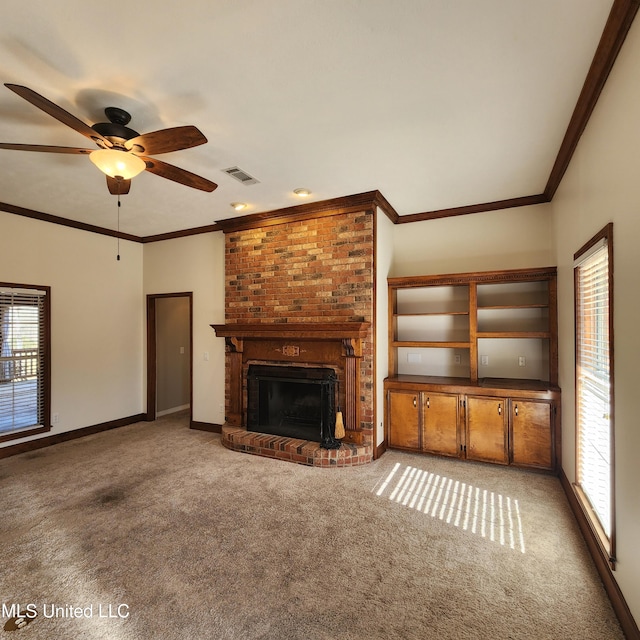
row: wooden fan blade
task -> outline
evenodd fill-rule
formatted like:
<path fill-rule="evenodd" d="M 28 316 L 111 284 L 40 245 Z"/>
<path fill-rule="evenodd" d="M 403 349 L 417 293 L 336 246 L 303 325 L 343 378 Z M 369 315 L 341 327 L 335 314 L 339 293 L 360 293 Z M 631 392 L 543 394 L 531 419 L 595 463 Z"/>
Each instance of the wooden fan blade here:
<path fill-rule="evenodd" d="M 29 88 L 19 85 L 5 83 L 5 86 L 27 101 L 76 131 L 96 142 L 100 141 L 102 146 L 113 147 L 112 143 L 98 133 L 88 125 L 59 106 Z"/>
<path fill-rule="evenodd" d="M 88 149 L 68 147 L 43 145 L 16 144 L 8 143 L 0 143 L 0 149 L 18 150 L 27 151 L 74 154 L 83 154 L 88 155 L 94 150 Z"/>
<path fill-rule="evenodd" d="M 146 164 L 146 170 L 159 176 L 190 187 L 202 190 L 207 192 L 211 192 L 216 189 L 218 185 L 204 178 L 185 170 L 153 158 L 142 157 Z"/>
<path fill-rule="evenodd" d="M 206 143 L 208 139 L 194 126 L 181 126 L 179 127 L 169 128 L 141 135 L 126 141 L 125 147 L 138 155 L 154 155 L 191 148 Z"/>
<path fill-rule="evenodd" d="M 131 184 L 131 180 L 119 179 L 113 178 L 109 176 L 106 176 L 107 184 L 110 194 L 115 195 L 124 195 L 129 193 L 130 188 Z"/>

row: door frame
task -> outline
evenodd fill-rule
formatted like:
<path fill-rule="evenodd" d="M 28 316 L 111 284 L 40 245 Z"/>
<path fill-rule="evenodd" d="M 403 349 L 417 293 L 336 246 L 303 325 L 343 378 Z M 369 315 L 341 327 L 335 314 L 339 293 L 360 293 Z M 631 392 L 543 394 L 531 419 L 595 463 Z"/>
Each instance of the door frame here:
<path fill-rule="evenodd" d="M 190 351 L 189 374 L 189 398 L 190 402 L 189 419 L 189 424 L 193 423 L 193 292 L 175 292 L 177 293 L 153 294 L 147 294 L 146 306 L 147 314 L 147 398 L 146 421 L 152 421 L 156 420 L 157 384 L 156 311 L 156 300 L 163 298 L 187 297 L 189 301 L 189 343 Z"/>

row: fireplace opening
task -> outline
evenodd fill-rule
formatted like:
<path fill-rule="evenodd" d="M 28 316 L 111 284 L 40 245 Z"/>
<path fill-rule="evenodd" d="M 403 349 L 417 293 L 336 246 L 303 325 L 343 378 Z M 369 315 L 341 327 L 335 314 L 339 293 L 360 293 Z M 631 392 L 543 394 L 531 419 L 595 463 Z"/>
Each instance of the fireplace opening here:
<path fill-rule="evenodd" d="M 334 396 L 337 377 L 334 370 L 327 368 L 312 368 L 288 366 L 250 365 L 247 374 L 247 429 L 252 431 L 319 442 L 326 448 L 337 448 L 341 443 L 334 438 L 335 418 Z"/>

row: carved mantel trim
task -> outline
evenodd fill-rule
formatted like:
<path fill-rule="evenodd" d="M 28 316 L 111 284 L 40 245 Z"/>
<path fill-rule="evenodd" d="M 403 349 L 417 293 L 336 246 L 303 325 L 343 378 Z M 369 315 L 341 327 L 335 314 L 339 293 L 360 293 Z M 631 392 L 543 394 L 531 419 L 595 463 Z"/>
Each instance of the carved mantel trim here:
<path fill-rule="evenodd" d="M 370 327 L 369 322 L 347 322 L 343 323 L 295 323 L 211 324 L 218 337 L 224 337 L 229 357 L 229 366 L 227 370 L 230 394 L 227 418 L 227 423 L 236 426 L 246 426 L 243 403 L 243 365 L 253 358 L 276 361 L 321 363 L 336 366 L 341 360 L 345 375 L 345 393 L 344 422 L 347 433 L 345 440 L 353 442 L 361 442 L 360 407 L 360 360 L 363 354 L 362 340 L 366 337 Z"/>

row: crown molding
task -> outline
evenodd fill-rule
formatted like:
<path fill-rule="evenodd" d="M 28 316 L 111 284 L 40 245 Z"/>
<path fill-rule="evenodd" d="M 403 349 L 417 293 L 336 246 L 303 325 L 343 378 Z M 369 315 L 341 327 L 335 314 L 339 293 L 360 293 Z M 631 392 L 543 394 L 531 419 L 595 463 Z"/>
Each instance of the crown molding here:
<path fill-rule="evenodd" d="M 46 213 L 13 205 L 8 203 L 0 202 L 0 211 L 2 211 L 20 216 L 60 225 L 76 229 L 136 242 L 143 242 L 141 237 L 98 226 L 89 224 Z"/>
<path fill-rule="evenodd" d="M 222 229 L 215 222 L 214 224 L 171 232 L 141 237 L 138 240 L 143 243 L 149 243 L 167 240 L 184 237 L 219 231 Z"/>
<path fill-rule="evenodd" d="M 376 202 L 377 190 L 364 193 L 318 201 L 275 210 L 222 220 L 217 222 L 218 226 L 224 233 L 228 233 L 260 227 L 264 227 L 312 218 L 326 217 L 361 211 L 366 212 L 372 212 L 377 206 Z"/>
<path fill-rule="evenodd" d="M 376 191 L 375 193 L 374 202 L 377 207 L 395 224 L 399 223 L 400 217 L 394 208 L 380 192 Z"/>
<path fill-rule="evenodd" d="M 544 191 L 548 201 L 552 200 L 570 163 L 581 136 L 586 127 L 635 17 L 640 5 L 640 0 L 614 0 L 609 16 L 575 108 Z"/>
<path fill-rule="evenodd" d="M 527 206 L 541 204 L 549 202 L 548 198 L 543 194 L 534 195 L 491 202 L 464 206 L 420 213 L 400 216 L 396 223 L 400 224 L 464 215 Z"/>

